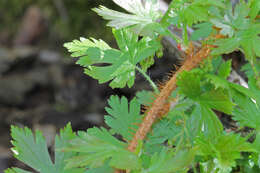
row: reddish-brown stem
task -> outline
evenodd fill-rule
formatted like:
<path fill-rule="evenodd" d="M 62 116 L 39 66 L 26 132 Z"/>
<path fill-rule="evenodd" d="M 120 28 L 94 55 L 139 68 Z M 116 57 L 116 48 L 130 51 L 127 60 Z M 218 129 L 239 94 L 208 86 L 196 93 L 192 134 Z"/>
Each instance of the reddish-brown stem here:
<path fill-rule="evenodd" d="M 196 54 L 192 54 L 188 55 L 182 66 L 170 79 L 165 85 L 158 96 L 154 101 L 152 105 L 148 111 L 147 114 L 140 125 L 132 140 L 128 146 L 128 150 L 132 152 L 134 152 L 137 146 L 138 142 L 144 139 L 151 128 L 153 124 L 160 115 L 160 114 L 164 109 L 164 108 L 167 103 L 168 98 L 171 94 L 176 88 L 177 87 L 176 83 L 177 79 L 177 75 L 183 71 L 189 71 L 197 66 L 204 59 L 209 55 L 210 51 L 210 47 L 209 46 L 205 46 L 199 50 Z"/>
<path fill-rule="evenodd" d="M 177 87 L 176 83 L 178 74 L 179 74 L 184 71 L 189 71 L 193 69 L 194 68 L 206 58 L 209 56 L 211 50 L 210 48 L 214 46 L 207 45 L 203 46 L 198 52 L 194 54 L 193 46 L 191 45 L 188 50 L 186 56 L 187 56 L 183 64 L 172 76 L 169 80 L 162 88 L 160 93 L 154 101 L 151 106 L 147 111 L 147 114 L 143 120 L 133 138 L 130 142 L 128 146 L 128 150 L 132 152 L 134 152 L 138 144 L 138 141 L 144 140 L 144 139 L 150 130 L 154 122 L 164 114 L 166 114 L 169 109 L 169 105 L 168 99 L 171 94 Z M 125 171 L 119 170 L 115 170 L 115 173 L 125 173 Z M 223 38 L 223 36 L 221 35 L 216 35 L 215 38 Z"/>

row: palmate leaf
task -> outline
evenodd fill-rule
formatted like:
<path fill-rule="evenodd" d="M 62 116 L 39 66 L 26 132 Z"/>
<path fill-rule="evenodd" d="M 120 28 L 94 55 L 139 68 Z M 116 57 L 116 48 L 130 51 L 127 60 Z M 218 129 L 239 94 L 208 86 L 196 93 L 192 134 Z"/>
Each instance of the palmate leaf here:
<path fill-rule="evenodd" d="M 191 38 L 191 40 L 195 41 L 196 40 L 207 38 L 211 33 L 213 31 L 212 26 L 212 24 L 208 22 L 202 22 L 204 23 L 200 23 L 193 26 L 193 27 L 197 29 L 192 33 Z"/>
<path fill-rule="evenodd" d="M 142 119 L 141 115 L 140 114 L 140 105 L 137 101 L 136 98 L 132 99 L 130 103 L 129 104 L 129 109 L 128 106 L 128 102 L 126 98 L 122 96 L 121 100 L 118 96 L 111 96 L 109 100 L 108 99 L 108 103 L 110 107 L 105 107 L 106 111 L 109 115 L 105 116 L 105 121 L 108 126 L 111 127 L 112 131 L 118 134 L 122 135 L 122 136 L 125 140 L 130 141 L 138 128 L 138 124 L 140 124 Z"/>
<path fill-rule="evenodd" d="M 242 50 L 245 55 L 247 60 L 252 64 L 255 60 L 256 56 L 260 56 L 260 36 L 259 38 L 260 30 L 260 24 L 256 23 L 248 18 L 246 17 L 250 15 L 251 10 L 246 3 L 241 2 L 236 6 L 234 14 L 231 8 L 227 11 L 228 15 L 227 14 L 224 18 L 220 18 L 212 20 L 211 21 L 213 24 L 221 29 L 220 33 L 224 35 L 228 35 L 230 38 L 219 39 L 214 43 L 219 47 L 214 49 L 211 54 L 216 55 L 233 52 L 234 50 L 238 49 Z"/>
<path fill-rule="evenodd" d="M 137 169 L 141 166 L 139 162 L 138 156 L 131 152 L 126 149 L 127 145 L 126 143 L 120 141 L 114 137 L 104 128 L 99 129 L 95 127 L 94 128 L 88 129 L 87 132 L 78 132 L 78 137 L 71 141 L 71 146 L 63 149 L 66 151 L 79 153 L 78 156 L 73 157 L 68 160 L 67 168 L 80 167 L 98 168 L 103 166 L 104 164 L 108 162 L 109 166 L 121 169 Z"/>
<path fill-rule="evenodd" d="M 199 148 L 198 156 L 199 155 L 208 156 L 213 159 L 215 169 L 220 169 L 220 172 L 230 172 L 232 167 L 236 166 L 236 159 L 242 158 L 241 157 L 241 152 L 252 152 L 256 151 L 253 148 L 252 144 L 248 143 L 246 138 L 241 138 L 238 134 L 230 133 L 228 134 L 219 134 L 219 135 L 212 138 L 204 139 L 206 138 L 202 137 L 196 139 L 196 143 Z"/>
<path fill-rule="evenodd" d="M 161 46 L 159 42 L 148 37 L 144 37 L 138 41 L 138 36 L 128 30 L 123 29 L 121 30 L 113 30 L 113 33 L 119 46 L 120 50 L 114 49 L 109 47 L 106 43 L 101 40 L 94 40 L 96 39 L 89 40 L 87 39 L 75 40 L 69 43 L 65 43 L 64 46 L 71 52 L 73 57 L 79 57 L 77 63 L 86 68 L 85 69 L 85 73 L 90 76 L 96 79 L 101 83 L 111 81 L 109 85 L 113 88 L 122 88 L 126 86 L 130 87 L 134 84 L 135 76 L 135 69 L 136 65 L 146 58 L 154 55 L 155 53 Z"/>
<path fill-rule="evenodd" d="M 65 153 L 59 150 L 60 149 L 67 146 L 69 141 L 76 137 L 74 133 L 73 133 L 70 125 L 68 124 L 64 129 L 60 131 L 60 136 L 56 136 L 55 143 L 55 163 L 52 162 L 48 151 L 45 139 L 39 131 L 36 131 L 35 136 L 33 134 L 31 130 L 27 128 L 20 128 L 13 126 L 11 128 L 11 133 L 13 140 L 12 140 L 14 155 L 17 159 L 23 162 L 35 170 L 41 173 L 48 173 L 52 172 L 61 173 L 83 173 L 85 169 L 77 169 L 79 168 L 65 170 L 65 164 L 66 164 L 65 160 L 69 158 L 75 154 L 69 152 Z M 26 173 L 29 171 L 25 171 L 18 168 L 12 168 L 5 171 L 7 173 Z"/>
<path fill-rule="evenodd" d="M 216 6 L 222 8 L 226 7 L 225 6 L 221 1 L 217 0 L 195 0 L 190 3 L 191 2 L 187 0 L 185 1 L 175 1 L 176 4 L 173 7 L 176 12 L 176 14 L 178 17 L 178 23 L 180 24 L 184 24 L 184 26 L 191 26 L 196 23 L 209 20 L 210 16 L 215 15 L 210 13 L 211 10 L 209 9 L 213 6 Z"/>
<path fill-rule="evenodd" d="M 170 150 L 164 148 L 160 153 L 155 153 L 151 158 L 150 163 L 147 169 L 144 170 L 140 173 L 160 173 L 181 172 L 186 172 L 191 164 L 194 158 L 196 151 L 195 149 L 189 150 L 183 150 L 179 151 L 176 153 Z"/>
<path fill-rule="evenodd" d="M 239 122 L 240 125 L 243 126 L 254 128 L 259 130 L 260 128 L 260 109 L 257 105 L 257 104 L 253 102 L 251 98 L 236 90 L 233 90 L 232 94 L 234 100 L 237 105 L 233 112 L 233 119 L 234 119 Z M 259 90 L 258 92 L 260 92 Z"/>
<path fill-rule="evenodd" d="M 145 30 L 147 26 L 151 25 L 156 24 L 156 20 L 161 16 L 159 10 L 159 2 L 156 0 L 147 0 L 142 2 L 142 0 L 113 0 L 115 3 L 130 13 L 124 13 L 112 10 L 107 8 L 103 6 L 101 6 L 98 8 L 94 8 L 93 10 L 105 19 L 109 21 L 108 26 L 118 29 L 124 28 L 129 26 L 133 26 L 133 29 L 138 33 L 143 32 L 143 30 Z"/>
<path fill-rule="evenodd" d="M 206 137 L 204 138 L 210 139 L 220 135 L 221 134 L 223 130 L 223 126 L 222 124 L 215 113 L 208 107 L 201 105 L 197 105 L 192 113 L 190 118 L 188 120 L 187 124 L 187 128 L 189 132 L 191 140 L 193 140 L 198 136 L 202 134 Z"/>
<path fill-rule="evenodd" d="M 136 94 L 137 99 L 138 103 L 139 103 L 146 106 L 151 106 L 152 102 L 154 101 L 155 97 L 152 91 L 142 90 L 143 91 L 138 91 Z"/>
<path fill-rule="evenodd" d="M 233 104 L 231 99 L 228 95 L 226 89 L 218 88 L 217 89 L 211 88 L 206 89 L 202 90 L 202 88 L 205 88 L 207 84 L 203 83 L 202 81 L 204 78 L 204 74 L 198 69 L 197 71 L 186 72 L 186 71 L 182 72 L 178 77 L 177 84 L 179 86 L 179 90 L 181 94 L 183 94 L 191 99 L 196 102 L 203 105 L 216 110 L 229 114 L 231 114 L 233 109 L 234 104 Z"/>

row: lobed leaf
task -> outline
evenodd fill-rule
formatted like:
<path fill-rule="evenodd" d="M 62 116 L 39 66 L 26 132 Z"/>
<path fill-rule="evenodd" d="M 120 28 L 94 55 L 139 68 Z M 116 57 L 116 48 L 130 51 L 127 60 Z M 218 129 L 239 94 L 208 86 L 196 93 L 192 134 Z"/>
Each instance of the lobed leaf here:
<path fill-rule="evenodd" d="M 189 167 L 193 160 L 195 155 L 195 149 L 189 151 L 187 150 L 182 150 L 176 153 L 170 150 L 164 149 L 159 153 L 155 153 L 151 158 L 150 164 L 149 164 L 148 168 L 141 172 L 144 173 L 166 173 L 173 172 L 184 171 L 186 172 L 189 168 Z"/>
<path fill-rule="evenodd" d="M 138 41 L 138 36 L 128 30 L 125 29 L 121 30 L 113 30 L 113 33 L 119 46 L 120 50 L 114 49 L 109 47 L 106 43 L 101 40 L 98 41 L 94 39 L 90 40 L 87 39 L 75 40 L 72 42 L 63 45 L 71 52 L 73 57 L 79 57 L 77 63 L 86 68 L 85 68 L 84 72 L 88 75 L 99 81 L 99 83 L 103 83 L 111 81 L 109 85 L 113 88 L 122 88 L 126 86 L 131 87 L 133 86 L 135 78 L 135 68 L 137 64 L 149 57 L 153 56 L 156 52 L 161 46 L 159 42 L 148 37 L 144 37 Z"/>
<path fill-rule="evenodd" d="M 105 107 L 106 111 L 109 115 L 105 116 L 105 121 L 108 126 L 116 133 L 122 135 L 122 136 L 125 140 L 130 141 L 138 128 L 138 124 L 140 124 L 142 119 L 140 118 L 142 118 L 140 114 L 140 105 L 137 100 L 136 98 L 132 99 L 128 107 L 128 102 L 126 98 L 122 96 L 121 100 L 118 96 L 111 96 L 109 100 L 108 99 L 108 103 L 110 107 Z"/>
<path fill-rule="evenodd" d="M 15 157 L 19 160 L 23 162 L 35 170 L 42 173 L 48 173 L 52 172 L 61 173 L 69 173 L 67 172 L 76 173 L 83 173 L 85 169 L 71 169 L 65 170 L 65 160 L 69 158 L 75 154 L 71 153 L 65 153 L 59 150 L 61 148 L 67 146 L 69 141 L 75 138 L 75 134 L 72 131 L 70 124 L 68 124 L 64 129 L 60 131 L 60 136 L 56 136 L 55 143 L 55 163 L 52 162 L 48 151 L 45 139 L 39 131 L 36 131 L 35 136 L 33 134 L 31 130 L 27 128 L 20 128 L 13 126 L 11 128 L 12 143 L 14 147 L 12 148 Z M 27 173 L 27 171 L 22 170 L 18 168 L 14 168 L 4 171 L 7 173 Z"/>
<path fill-rule="evenodd" d="M 100 8 L 95 8 L 93 9 L 96 13 L 104 18 L 104 19 L 109 20 L 108 26 L 118 29 L 126 28 L 131 26 L 133 30 L 137 33 L 145 33 L 147 29 L 151 26 L 156 23 L 157 20 L 161 15 L 159 11 L 159 2 L 156 0 L 147 0 L 143 2 L 144 1 L 138 0 L 113 0 L 115 3 L 130 13 L 124 13 L 109 9 L 103 6 L 98 7 Z"/>
<path fill-rule="evenodd" d="M 237 166 L 236 165 L 236 159 L 242 158 L 241 157 L 241 152 L 250 152 L 255 151 L 250 143 L 249 143 L 245 140 L 247 139 L 233 133 L 229 133 L 227 134 L 219 134 L 219 135 L 212 138 L 206 139 L 202 137 L 203 138 L 197 138 L 197 144 L 200 149 L 199 150 L 199 155 L 209 156 L 214 159 L 214 164 L 217 170 L 218 167 L 222 171 L 226 170 L 232 171 L 231 167 Z"/>
<path fill-rule="evenodd" d="M 88 129 L 87 132 L 78 132 L 78 137 L 71 141 L 71 147 L 63 148 L 67 152 L 74 152 L 79 153 L 78 156 L 73 157 L 68 160 L 67 168 L 84 167 L 94 168 L 98 168 L 102 166 L 108 161 L 109 166 L 114 167 L 120 169 L 138 169 L 140 166 L 138 156 L 131 152 L 126 150 L 127 144 L 118 140 L 109 133 L 106 129 L 102 128 L 101 129 L 94 127 L 95 128 Z"/>

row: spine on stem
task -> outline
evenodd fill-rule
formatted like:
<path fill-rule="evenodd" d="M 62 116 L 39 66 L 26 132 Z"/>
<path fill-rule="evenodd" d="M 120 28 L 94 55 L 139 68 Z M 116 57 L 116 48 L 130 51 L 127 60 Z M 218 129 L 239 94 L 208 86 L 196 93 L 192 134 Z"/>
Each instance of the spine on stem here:
<path fill-rule="evenodd" d="M 176 83 L 177 81 L 177 75 L 183 71 L 189 71 L 194 68 L 201 62 L 210 55 L 210 47 L 211 46 L 207 45 L 203 47 L 197 52 L 194 55 L 192 46 L 189 47 L 191 53 L 187 54 L 187 56 L 183 64 L 172 76 L 168 82 L 163 86 L 161 91 L 157 97 L 154 101 L 151 107 L 147 110 L 147 114 L 140 125 L 131 142 L 129 143 L 128 148 L 129 151 L 134 152 L 137 146 L 139 140 L 144 140 L 144 139 L 151 128 L 154 122 L 160 117 L 162 112 L 166 113 L 165 112 L 165 107 L 169 106 L 168 99 L 171 94 L 177 87 Z"/>

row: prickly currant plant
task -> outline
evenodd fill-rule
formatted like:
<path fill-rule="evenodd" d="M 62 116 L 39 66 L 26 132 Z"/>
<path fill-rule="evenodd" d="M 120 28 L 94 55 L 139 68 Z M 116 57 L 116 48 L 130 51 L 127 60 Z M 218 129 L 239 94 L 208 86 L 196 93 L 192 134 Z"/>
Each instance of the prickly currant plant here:
<path fill-rule="evenodd" d="M 166 12 L 161 12 L 159 1 L 155 0 L 112 0 L 123 9 L 117 12 L 102 5 L 92 10 L 108 22 L 106 26 L 111 27 L 118 48 L 113 48 L 101 39 L 89 38 L 82 38 L 63 44 L 83 69 L 85 74 L 95 79 L 100 83 L 108 83 L 110 87 L 117 88 L 132 87 L 135 83 L 136 73 L 140 73 L 151 86 L 151 90 L 144 90 L 137 92 L 135 97 L 129 100 L 125 97 L 113 95 L 109 98 L 106 109 L 105 122 L 109 128 L 99 127 L 90 128 L 85 131 L 73 132 L 69 123 L 55 138 L 55 159 L 51 159 L 46 146 L 46 142 L 40 131 L 36 131 L 34 135 L 30 129 L 12 126 L 11 131 L 14 156 L 38 172 L 43 173 L 185 173 L 190 172 L 199 173 L 260 173 L 260 22 L 260 0 L 241 1 L 235 4 L 227 0 L 174 0 L 170 3 Z M 177 69 L 168 74 L 168 80 L 158 85 L 152 81 L 146 71 L 154 64 L 156 57 L 162 57 L 163 47 L 161 40 L 166 37 L 175 42 L 182 56 L 182 61 Z M 227 55 L 235 51 L 241 51 L 247 63 L 240 69 L 246 75 L 247 87 L 228 81 L 232 71 L 232 59 L 228 60 L 222 58 L 223 53 Z M 224 116 L 229 117 L 235 124 L 232 128 L 224 126 L 220 118 Z M 27 171 L 17 168 L 9 168 L 4 173 L 27 173 Z M 182 31 L 181 35 L 171 31 L 172 26 Z"/>

